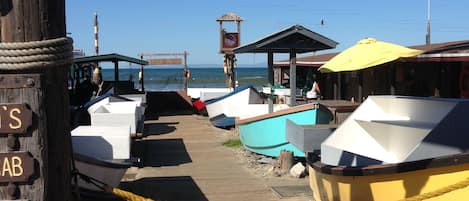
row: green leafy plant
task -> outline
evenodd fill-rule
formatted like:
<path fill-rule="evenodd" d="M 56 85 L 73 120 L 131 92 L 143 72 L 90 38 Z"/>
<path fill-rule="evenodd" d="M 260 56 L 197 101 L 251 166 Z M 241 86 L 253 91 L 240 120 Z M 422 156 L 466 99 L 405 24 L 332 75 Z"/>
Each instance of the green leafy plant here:
<path fill-rule="evenodd" d="M 230 139 L 223 143 L 224 146 L 229 147 L 238 147 L 242 145 L 241 141 L 238 139 Z"/>

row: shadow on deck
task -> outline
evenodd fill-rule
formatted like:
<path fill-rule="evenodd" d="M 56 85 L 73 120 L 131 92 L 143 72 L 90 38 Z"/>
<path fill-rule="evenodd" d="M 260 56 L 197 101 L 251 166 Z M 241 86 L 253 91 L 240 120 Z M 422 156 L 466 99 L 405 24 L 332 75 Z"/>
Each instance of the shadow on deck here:
<path fill-rule="evenodd" d="M 146 109 L 146 119 L 156 119 L 160 116 L 167 116 L 180 115 L 193 114 L 194 112 L 190 98 L 186 95 L 184 91 L 156 91 L 152 92 L 147 92 L 146 98 L 148 106 Z"/>
<path fill-rule="evenodd" d="M 165 200 L 178 201 L 206 201 L 208 200 L 192 178 L 193 177 L 187 176 L 177 176 L 173 177 L 159 177 L 145 178 L 130 182 L 122 182 L 119 187 L 125 190 L 130 191 L 141 196 L 158 200 L 167 201 Z"/>
<path fill-rule="evenodd" d="M 143 137 L 155 135 L 161 135 L 170 134 L 176 130 L 176 126 L 174 126 L 179 124 L 179 122 L 164 122 L 162 123 L 148 123 L 144 125 L 144 133 Z"/>
<path fill-rule="evenodd" d="M 141 140 L 133 142 L 132 149 L 132 155 L 141 158 L 142 162 L 141 166 L 146 167 L 154 167 L 173 166 L 177 166 L 182 164 L 191 163 L 192 161 L 186 149 L 183 139 L 178 138 L 176 139 L 169 139 L 147 140 Z"/>

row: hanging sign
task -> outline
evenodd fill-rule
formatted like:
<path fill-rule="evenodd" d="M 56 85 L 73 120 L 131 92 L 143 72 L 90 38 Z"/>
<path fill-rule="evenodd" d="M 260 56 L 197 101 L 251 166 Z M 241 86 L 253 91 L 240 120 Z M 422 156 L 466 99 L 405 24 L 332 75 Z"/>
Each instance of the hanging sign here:
<path fill-rule="evenodd" d="M 17 182 L 27 182 L 34 173 L 34 160 L 29 152 L 12 152 L 8 153 L 0 153 L 0 183 Z"/>
<path fill-rule="evenodd" d="M 32 111 L 28 108 L 26 104 L 0 104 L 0 133 L 26 133 L 27 129 L 32 123 Z"/>

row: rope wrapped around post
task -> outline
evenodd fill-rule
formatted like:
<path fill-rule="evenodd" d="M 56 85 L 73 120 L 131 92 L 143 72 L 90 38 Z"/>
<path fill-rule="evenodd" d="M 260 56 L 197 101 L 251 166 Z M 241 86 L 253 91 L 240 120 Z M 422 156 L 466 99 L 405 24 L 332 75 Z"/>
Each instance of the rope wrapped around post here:
<path fill-rule="evenodd" d="M 38 41 L 22 42 L 0 43 L 0 70 L 26 70 L 67 65 L 72 63 L 73 55 L 73 40 L 68 37 L 62 37 L 60 38 Z"/>

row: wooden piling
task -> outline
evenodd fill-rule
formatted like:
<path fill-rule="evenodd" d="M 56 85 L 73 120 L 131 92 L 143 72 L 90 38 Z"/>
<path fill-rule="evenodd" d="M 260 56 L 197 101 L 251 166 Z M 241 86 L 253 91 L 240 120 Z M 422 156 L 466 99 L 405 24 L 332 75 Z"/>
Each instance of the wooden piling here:
<path fill-rule="evenodd" d="M 280 169 L 282 173 L 286 173 L 289 172 L 293 165 L 294 160 L 293 159 L 293 152 L 284 150 L 283 149 L 280 153 L 279 162 L 280 160 Z"/>
<path fill-rule="evenodd" d="M 8 84 L 2 83 L 0 89 L 0 104 L 25 104 L 32 112 L 32 124 L 26 132 L 13 136 L 17 139 L 10 140 L 10 145 L 13 141 L 17 141 L 16 151 L 28 153 L 33 159 L 33 175 L 22 182 L 0 182 L 0 199 L 51 200 L 58 201 L 71 200 L 70 170 L 71 154 L 71 146 L 69 120 L 69 98 L 66 84 L 69 65 L 21 70 L 0 70 L 0 81 L 13 80 Z M 19 42 L 38 41 L 65 37 L 66 33 L 65 18 L 65 0 L 1 0 L 1 15 L 0 22 L 1 42 Z M 8 143 L 10 134 L 0 133 L 0 152 L 9 152 Z M 23 119 L 15 120 L 11 125 L 17 124 Z"/>

